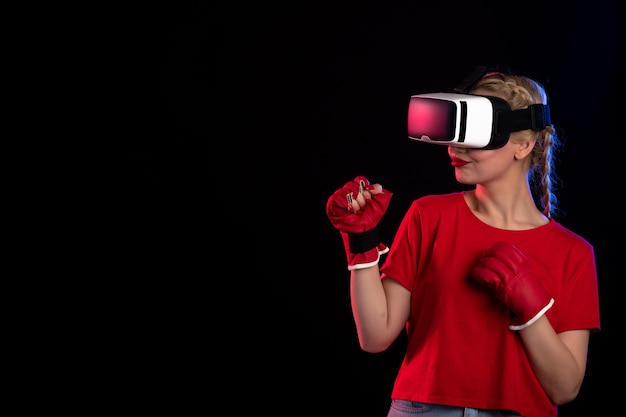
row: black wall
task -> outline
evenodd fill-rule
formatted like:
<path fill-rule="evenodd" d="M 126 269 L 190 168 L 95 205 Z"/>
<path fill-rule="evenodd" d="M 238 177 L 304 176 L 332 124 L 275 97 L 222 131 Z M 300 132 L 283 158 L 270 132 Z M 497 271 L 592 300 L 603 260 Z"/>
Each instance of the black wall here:
<path fill-rule="evenodd" d="M 411 201 L 421 195 L 459 190 L 444 148 L 410 141 L 405 134 L 406 105 L 409 95 L 451 89 L 477 65 L 497 65 L 536 77 L 549 90 L 553 121 L 566 145 L 557 168 L 563 184 L 558 194 L 564 215 L 557 220 L 589 240 L 596 249 L 603 329 L 591 337 L 587 375 L 578 399 L 560 408 L 562 417 L 601 415 L 617 402 L 613 378 L 607 378 L 616 367 L 615 343 L 621 315 L 617 285 L 623 258 L 624 142 L 620 101 L 623 94 L 623 3 L 601 0 L 582 6 L 561 6 L 535 1 L 505 7 L 503 2 L 361 2 L 349 5 L 313 3 L 277 5 L 190 1 L 173 4 L 154 3 L 126 18 L 133 40 L 126 77 L 132 104 L 121 100 L 119 112 L 136 123 L 119 151 L 126 164 L 127 234 L 124 244 L 137 249 L 130 258 L 155 277 L 146 288 L 157 298 L 150 300 L 145 344 L 155 347 L 164 361 L 146 361 L 146 373 L 163 388 L 164 394 L 148 397 L 152 404 L 185 404 L 200 399 L 201 407 L 250 407 L 276 415 L 300 415 L 296 403 L 306 411 L 330 416 L 337 406 L 349 416 L 385 416 L 391 385 L 405 346 L 402 336 L 390 350 L 374 356 L 359 349 L 350 309 L 347 272 L 341 239 L 324 214 L 326 199 L 337 188 L 360 173 L 395 193 L 381 229 L 387 243 Z"/>

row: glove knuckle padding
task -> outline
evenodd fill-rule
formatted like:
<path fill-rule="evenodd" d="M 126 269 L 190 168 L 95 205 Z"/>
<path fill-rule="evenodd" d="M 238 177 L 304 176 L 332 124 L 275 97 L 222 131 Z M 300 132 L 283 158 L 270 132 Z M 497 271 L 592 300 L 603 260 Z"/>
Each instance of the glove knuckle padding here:
<path fill-rule="evenodd" d="M 485 260 L 481 260 L 472 270 L 472 277 L 478 281 L 492 287 L 496 287 L 500 283 L 501 279 L 498 274 L 493 271 Z"/>
<path fill-rule="evenodd" d="M 348 263 L 348 270 L 366 268 L 378 263 L 380 255 L 388 252 L 389 248 L 378 241 L 378 224 L 385 213 L 393 193 L 387 192 L 376 194 L 368 193 L 372 198 L 366 199 L 362 192 L 371 184 L 364 176 L 357 176 L 354 180 L 347 183 L 341 188 L 333 193 L 328 200 L 326 206 L 326 213 L 333 226 L 341 232 Z M 350 206 L 357 197 L 360 209 L 356 213 Z"/>
<path fill-rule="evenodd" d="M 355 213 L 349 209 L 349 204 L 346 196 L 351 193 L 354 199 L 357 197 L 360 191 L 360 183 L 362 180 L 365 186 L 369 185 L 369 181 L 364 177 L 360 176 L 353 181 L 348 182 L 340 189 L 334 192 L 327 201 L 326 210 L 327 215 L 334 227 L 344 232 L 351 233 L 361 233 L 366 232 L 372 229 L 378 224 L 385 213 L 389 204 L 392 194 L 389 192 L 373 195 L 370 200 L 366 200 L 366 205 L 361 209 L 359 214 Z"/>
<path fill-rule="evenodd" d="M 543 287 L 541 283 L 532 273 L 528 259 L 518 248 L 507 242 L 496 242 L 480 260 L 472 271 L 472 277 L 494 289 L 495 296 L 507 304 L 514 316 L 510 325 L 510 330 L 519 330 L 531 324 L 551 307 L 554 301 Z"/>

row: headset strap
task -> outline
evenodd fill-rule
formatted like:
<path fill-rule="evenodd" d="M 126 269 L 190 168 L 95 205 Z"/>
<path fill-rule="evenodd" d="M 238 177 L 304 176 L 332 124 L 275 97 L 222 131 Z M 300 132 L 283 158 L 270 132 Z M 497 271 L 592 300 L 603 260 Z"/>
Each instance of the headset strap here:
<path fill-rule="evenodd" d="M 530 129 L 537 131 L 541 130 L 551 124 L 550 111 L 549 105 L 539 104 L 534 104 L 525 109 L 497 113 L 497 119 L 496 123 L 498 134 L 501 134 Z M 486 66 L 477 66 L 472 73 L 457 85 L 453 90 L 458 93 L 467 93 L 486 73 L 499 70 L 495 69 L 491 69 Z"/>
<path fill-rule="evenodd" d="M 510 111 L 498 112 L 496 116 L 496 125 L 498 134 L 509 133 L 529 129 L 539 131 L 551 124 L 550 110 L 549 105 L 539 104 L 531 104 L 528 108 Z"/>

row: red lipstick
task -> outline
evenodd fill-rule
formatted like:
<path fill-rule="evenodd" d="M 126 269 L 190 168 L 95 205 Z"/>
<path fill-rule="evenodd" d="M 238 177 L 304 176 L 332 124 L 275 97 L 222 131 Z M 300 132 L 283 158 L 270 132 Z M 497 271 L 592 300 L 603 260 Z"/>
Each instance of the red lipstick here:
<path fill-rule="evenodd" d="M 468 161 L 465 161 L 461 159 L 452 157 L 454 158 L 451 158 L 451 163 L 453 167 L 461 167 L 469 163 Z"/>

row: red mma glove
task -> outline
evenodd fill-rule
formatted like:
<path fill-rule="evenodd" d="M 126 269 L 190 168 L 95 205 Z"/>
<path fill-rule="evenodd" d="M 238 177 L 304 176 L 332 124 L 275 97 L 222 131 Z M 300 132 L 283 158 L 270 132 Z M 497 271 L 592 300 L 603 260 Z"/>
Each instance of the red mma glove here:
<path fill-rule="evenodd" d="M 326 213 L 333 226 L 341 232 L 348 262 L 348 270 L 367 268 L 377 264 L 381 254 L 387 253 L 389 248 L 379 241 L 378 230 L 378 225 L 389 204 L 392 193 L 385 191 L 378 194 L 372 194 L 370 199 L 365 199 L 365 205 L 360 204 L 360 209 L 355 212 L 352 204 L 370 185 L 369 181 L 363 176 L 358 176 L 333 193 L 327 202 Z"/>
<path fill-rule="evenodd" d="M 554 301 L 536 277 L 531 272 L 527 257 L 515 246 L 506 242 L 496 242 L 479 260 L 477 264 L 471 271 L 471 277 L 477 281 L 490 287 L 495 293 L 496 297 L 505 303 L 513 314 L 509 330 L 521 330 L 531 325 L 539 318 L 553 305 Z"/>

